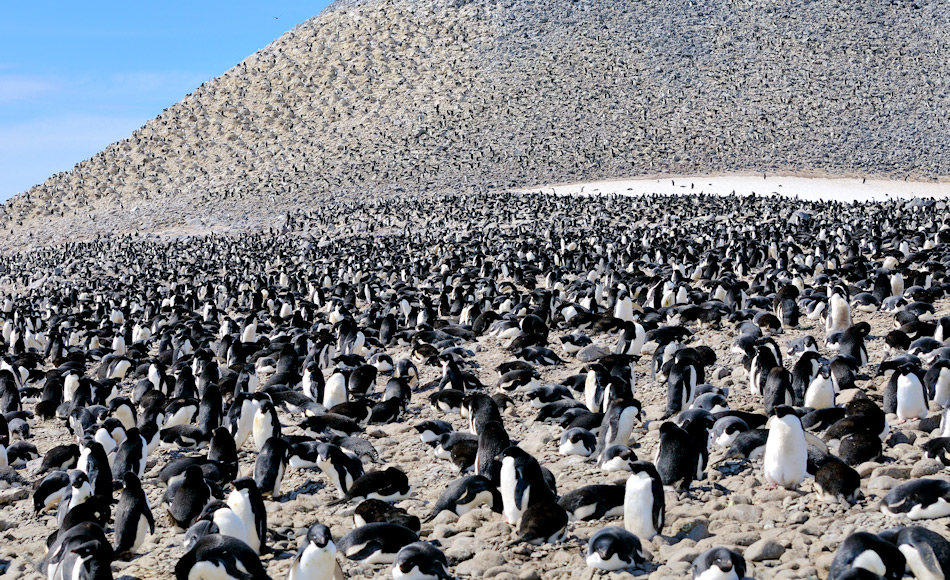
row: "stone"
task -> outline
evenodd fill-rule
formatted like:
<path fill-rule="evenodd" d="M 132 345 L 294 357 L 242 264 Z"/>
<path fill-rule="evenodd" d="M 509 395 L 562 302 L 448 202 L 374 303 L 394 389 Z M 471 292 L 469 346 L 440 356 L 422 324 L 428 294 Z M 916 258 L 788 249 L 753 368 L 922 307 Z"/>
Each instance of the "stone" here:
<path fill-rule="evenodd" d="M 913 467 L 910 474 L 912 478 L 924 477 L 936 474 L 941 472 L 946 468 L 938 459 L 925 458 L 916 462 Z"/>
<path fill-rule="evenodd" d="M 745 523 L 751 523 L 760 521 L 764 512 L 761 507 L 752 505 L 733 505 L 711 515 L 711 520 L 724 519 L 729 519 Z"/>
<path fill-rule="evenodd" d="M 465 561 L 455 567 L 455 574 L 463 576 L 483 576 L 486 571 L 493 568 L 503 566 L 506 562 L 506 558 L 502 553 L 495 551 L 483 551 L 475 554 L 472 558 Z"/>
<path fill-rule="evenodd" d="M 743 554 L 746 560 L 754 562 L 758 562 L 777 559 L 785 552 L 785 547 L 774 541 L 763 539 L 756 542 L 747 548 Z"/>

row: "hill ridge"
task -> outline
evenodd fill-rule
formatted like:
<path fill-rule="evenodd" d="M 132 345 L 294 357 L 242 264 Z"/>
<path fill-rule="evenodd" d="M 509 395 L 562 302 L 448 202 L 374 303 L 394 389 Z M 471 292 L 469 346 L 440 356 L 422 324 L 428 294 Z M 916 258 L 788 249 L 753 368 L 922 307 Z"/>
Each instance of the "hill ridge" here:
<path fill-rule="evenodd" d="M 941 3 L 816 0 L 674 4 L 660 1 L 575 3 L 567 0 L 437 1 L 389 0 L 338 0 L 316 17 L 298 25 L 221 76 L 206 83 L 125 139 L 9 201 L 3 208 L 3 247 L 47 242 L 119 231 L 168 231 L 195 221 L 243 231 L 272 223 L 271 214 L 316 204 L 328 196 L 464 191 L 664 173 L 801 172 L 935 179 L 950 176 L 948 68 L 942 55 L 950 53 L 950 9 Z"/>

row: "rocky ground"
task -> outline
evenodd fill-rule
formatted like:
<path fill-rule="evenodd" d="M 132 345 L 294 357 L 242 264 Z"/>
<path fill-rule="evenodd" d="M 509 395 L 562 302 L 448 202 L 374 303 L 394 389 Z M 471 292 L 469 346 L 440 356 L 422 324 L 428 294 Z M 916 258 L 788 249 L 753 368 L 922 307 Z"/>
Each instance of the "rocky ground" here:
<path fill-rule="evenodd" d="M 864 498 L 854 504 L 820 502 L 808 478 L 799 490 L 768 489 L 761 472 L 761 462 L 741 463 L 723 460 L 723 449 L 714 450 L 706 477 L 685 494 L 666 489 L 667 522 L 661 535 L 645 545 L 649 562 L 631 574 L 653 578 L 684 578 L 694 557 L 710 546 L 725 545 L 743 553 L 755 578 L 824 578 L 838 544 L 852 531 L 874 531 L 911 523 L 904 518 L 885 517 L 878 509 L 879 499 L 894 485 L 914 477 L 950 478 L 942 463 L 924 457 L 919 445 L 936 434 L 936 408 L 927 421 L 893 424 L 882 461 L 860 465 Z M 481 508 L 460 518 L 446 511 L 423 527 L 422 538 L 439 541 L 451 564 L 450 573 L 460 578 L 533 579 L 628 577 L 628 573 L 602 573 L 586 567 L 583 560 L 587 539 L 604 525 L 622 524 L 620 519 L 571 523 L 564 543 L 534 547 L 510 544 L 516 537 L 500 515 Z M 458 415 L 443 415 L 426 402 L 440 369 L 423 367 L 421 387 L 404 422 L 367 428 L 367 436 L 380 453 L 379 469 L 392 464 L 405 470 L 413 486 L 413 496 L 396 504 L 423 518 L 446 485 L 459 475 L 451 463 L 433 458 L 431 448 L 420 441 L 412 425 L 425 419 L 442 418 L 462 430 L 464 423 Z M 326 523 L 337 539 L 353 527 L 353 505 L 326 506 L 335 497 L 320 470 L 289 471 L 277 501 L 266 501 L 274 553 L 263 558 L 271 578 L 284 578 L 299 541 L 313 522 Z M 42 579 L 35 566 L 44 556 L 45 538 L 55 530 L 55 515 L 33 513 L 29 488 L 19 487 L 0 491 L 0 558 L 12 560 L 6 578 Z M 591 460 L 558 455 L 559 426 L 533 422 L 536 412 L 521 400 L 503 418 L 510 435 L 556 475 L 559 494 L 589 484 L 625 481 L 621 473 L 600 471 Z M 159 526 L 133 559 L 115 564 L 116 578 L 161 579 L 173 577 L 171 569 L 182 553 L 182 534 L 175 534 L 159 500 L 163 489 L 148 481 L 168 459 L 180 453 L 161 449 L 151 460 L 145 484 Z M 714 347 L 719 359 L 710 372 L 710 383 L 728 388 L 731 407 L 757 412 L 762 405 L 748 393 L 747 378 L 738 355 L 728 352 L 735 333 L 728 328 L 700 333 L 696 342 Z M 665 402 L 665 386 L 652 384 L 643 360 L 637 366 L 636 395 L 645 403 L 645 422 L 633 433 L 639 458 L 652 459 L 658 440 L 658 429 Z M 480 380 L 493 387 L 496 377 L 492 369 L 510 357 L 498 339 L 485 337 L 473 344 Z M 869 375 L 883 358 L 883 335 L 892 327 L 891 315 L 855 313 L 855 321 L 866 320 L 871 323 Z M 41 453 L 69 437 L 60 421 L 34 423 L 34 441 Z M 377 577 L 388 574 L 388 566 L 361 565 L 339 558 L 348 577 Z M 567 364 L 542 368 L 543 382 L 555 382 L 577 371 L 581 364 L 564 354 Z M 802 327 L 776 337 L 780 345 L 806 333 L 821 338 L 822 328 L 805 318 Z M 885 379 L 878 377 L 858 384 L 874 399 L 880 400 Z M 241 475 L 251 475 L 256 454 L 247 449 L 241 453 Z M 949 518 L 918 522 L 946 536 Z M 281 414 L 286 433 L 297 433 L 296 418 Z M 38 459 L 19 472 L 32 481 Z M 950 302 L 939 303 L 938 316 L 950 313 Z M 838 402 L 847 401 L 855 393 L 843 392 Z M 612 344 L 611 336 L 601 335 L 593 338 Z"/>

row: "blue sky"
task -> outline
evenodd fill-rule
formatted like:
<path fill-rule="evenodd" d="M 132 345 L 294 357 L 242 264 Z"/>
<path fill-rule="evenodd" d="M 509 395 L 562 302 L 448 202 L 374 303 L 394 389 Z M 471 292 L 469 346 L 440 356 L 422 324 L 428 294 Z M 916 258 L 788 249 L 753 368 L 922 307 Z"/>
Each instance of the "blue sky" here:
<path fill-rule="evenodd" d="M 319 13 L 330 0 L 253 2 L 101 1 L 88 2 L 4 2 L 0 9 L 0 201 L 43 181 L 51 174 L 68 169 L 112 143 L 123 138 L 204 82 L 218 76 L 299 23 Z"/>

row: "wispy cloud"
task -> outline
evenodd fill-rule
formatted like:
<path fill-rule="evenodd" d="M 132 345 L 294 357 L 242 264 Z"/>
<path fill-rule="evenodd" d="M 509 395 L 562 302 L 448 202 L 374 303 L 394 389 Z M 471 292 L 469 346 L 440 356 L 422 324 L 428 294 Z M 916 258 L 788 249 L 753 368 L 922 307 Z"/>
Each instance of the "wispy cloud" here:
<path fill-rule="evenodd" d="M 26 100 L 57 91 L 62 87 L 58 82 L 48 78 L 17 75 L 10 75 L 0 74 L 0 104 L 7 104 Z"/>

